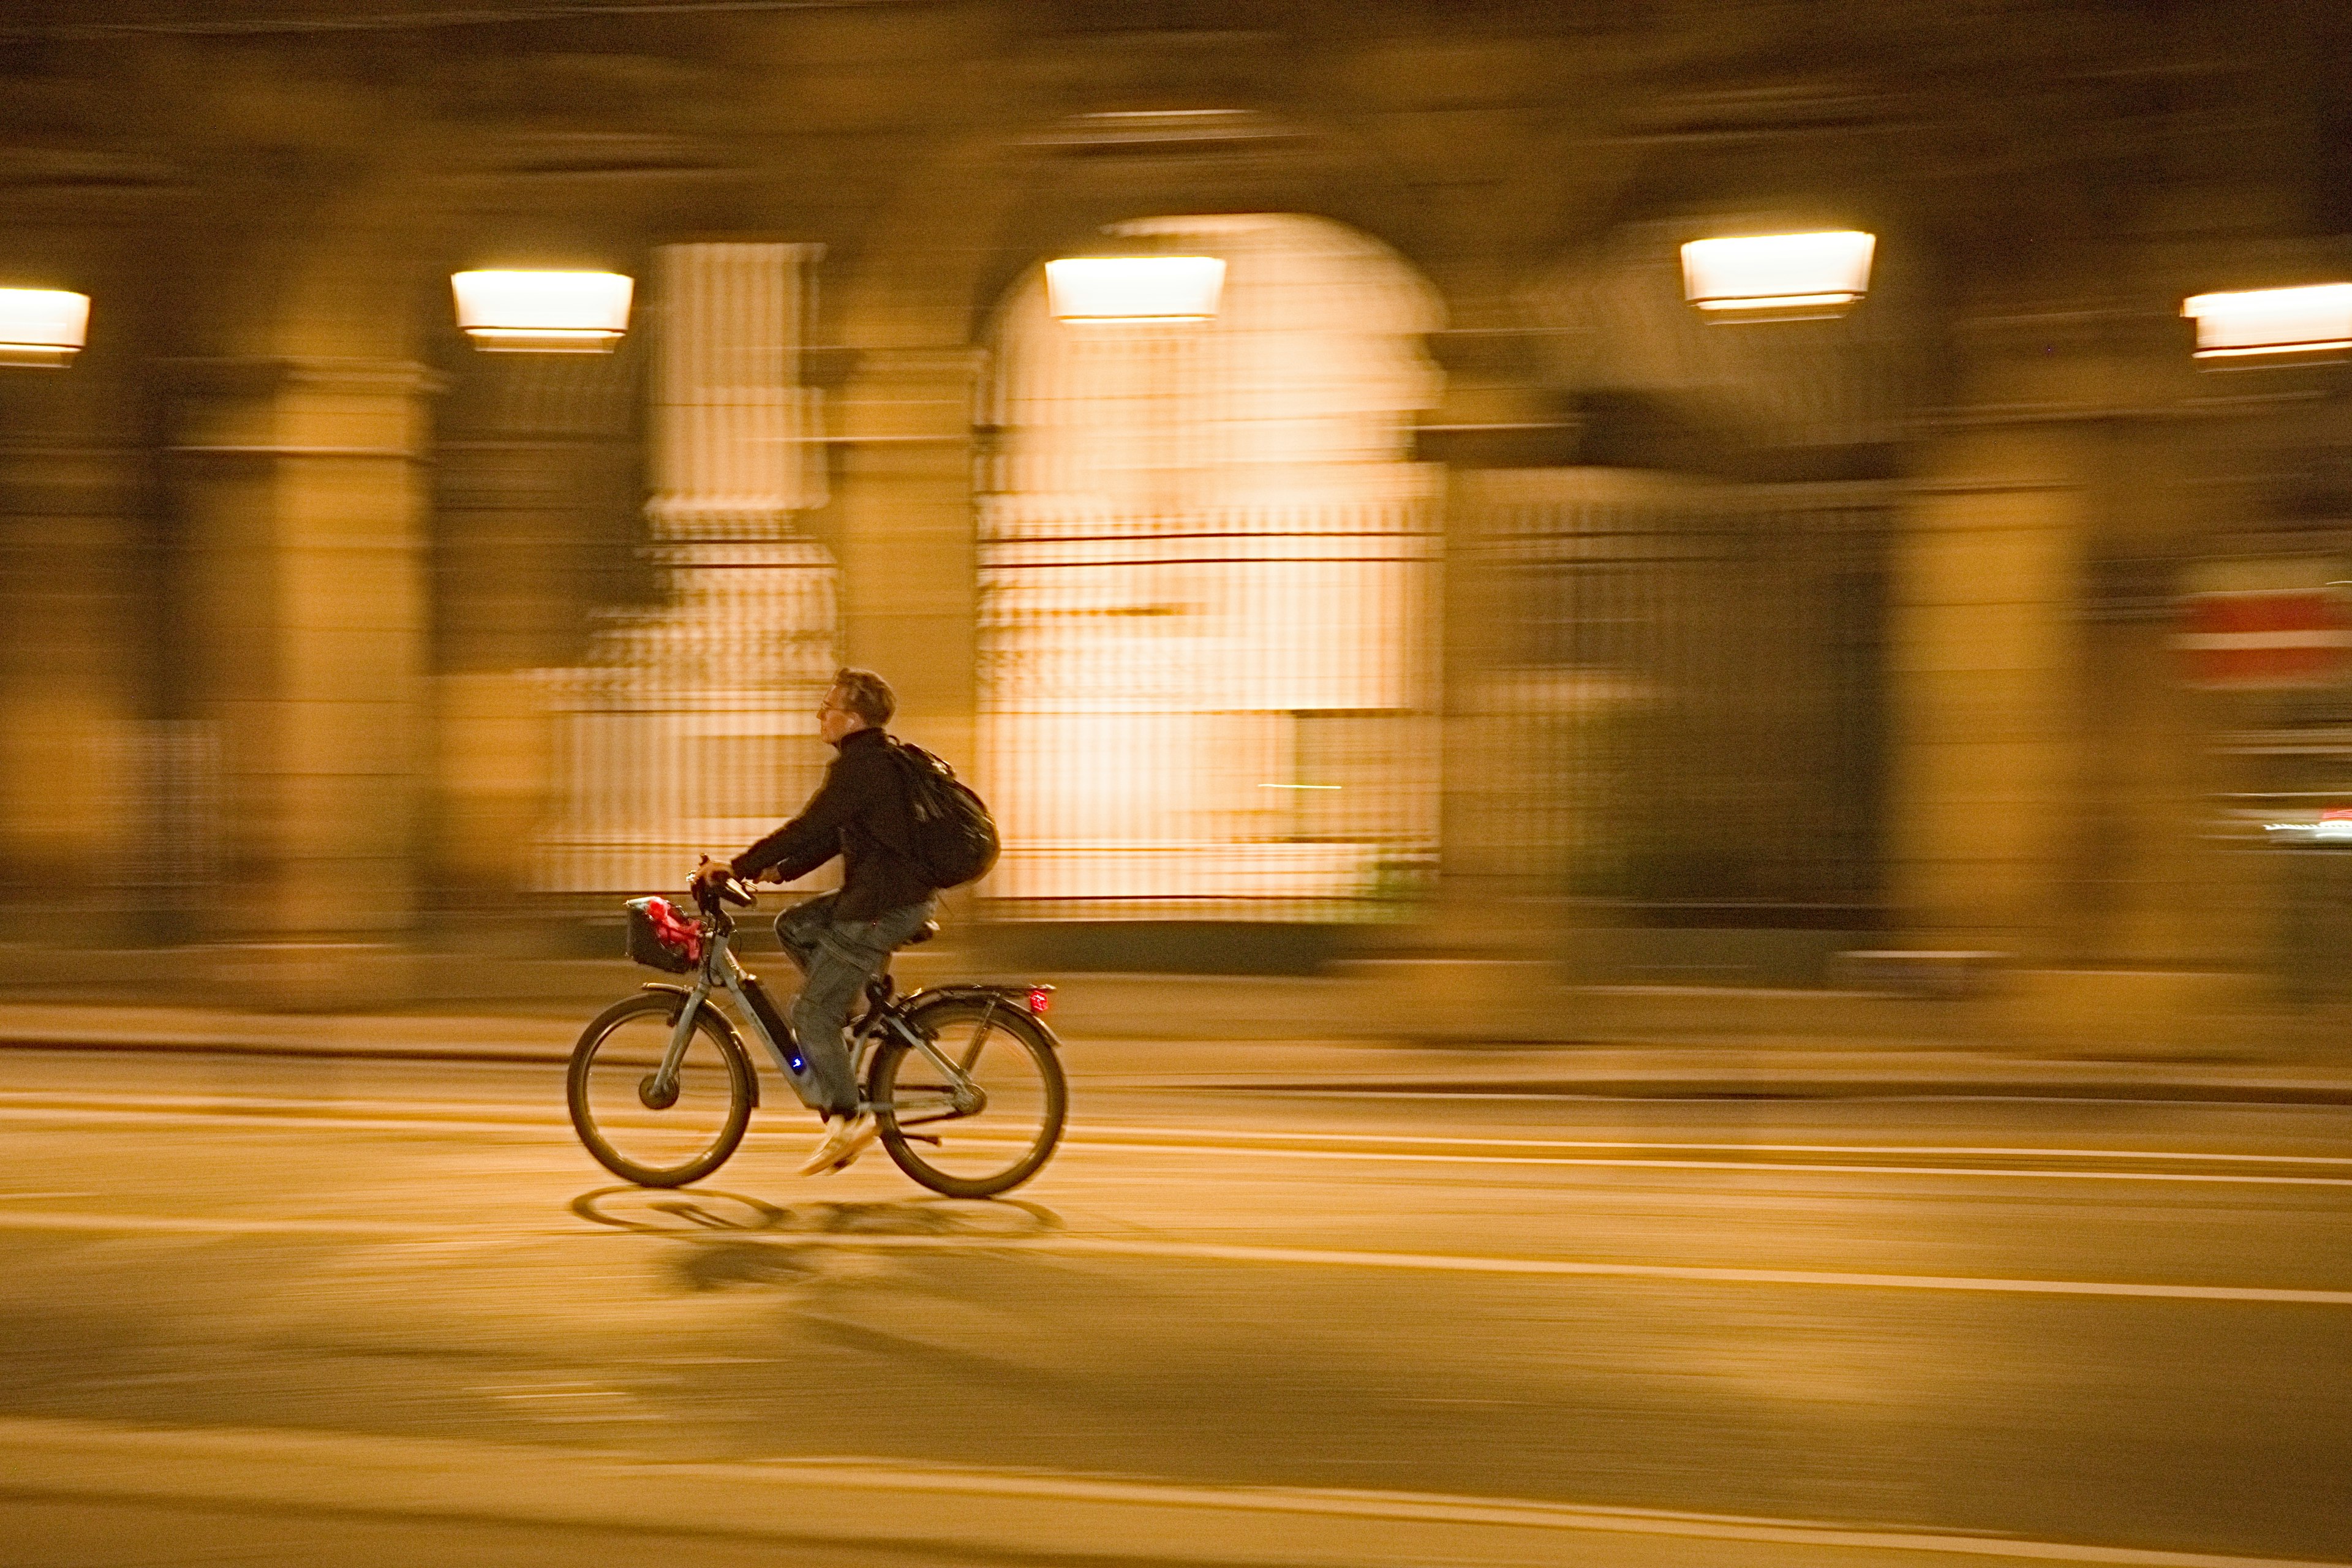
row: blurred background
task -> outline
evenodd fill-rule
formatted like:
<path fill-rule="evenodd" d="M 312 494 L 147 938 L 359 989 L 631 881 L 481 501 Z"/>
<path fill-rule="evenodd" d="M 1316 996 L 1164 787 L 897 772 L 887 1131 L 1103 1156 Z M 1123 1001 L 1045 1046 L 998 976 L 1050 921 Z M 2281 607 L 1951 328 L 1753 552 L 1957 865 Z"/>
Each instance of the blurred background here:
<path fill-rule="evenodd" d="M 2352 1564 L 2352 5 L 2306 0 L 0 0 L 0 1561 L 38 1568 L 167 1563 L 920 1565 L 2048 1563 Z M 779 1081 L 734 1160 L 683 1190 L 615 1186 L 567 1121 L 564 1067 L 583 1022 L 656 975 L 625 961 L 622 909 L 792 816 L 823 775 L 817 706 L 845 664 L 895 685 L 898 732 L 945 755 L 994 805 L 1004 854 L 895 973 L 1051 984 L 1070 1116 L 1051 1164 L 1005 1199 L 935 1201 L 881 1153 L 803 1182 L 811 1123 Z M 775 984 L 769 896 L 742 948 Z M 990 1122 L 935 1134 L 990 1154 Z"/>
<path fill-rule="evenodd" d="M 1594 986 L 1945 995 L 1981 1026 L 2190 1045 L 2286 1029 L 2336 1038 L 2352 1005 L 2352 865 L 2327 813 L 2352 805 L 2351 306 L 2322 291 L 2243 321 L 2185 300 L 2352 280 L 2346 13 L 2320 2 L 2242 9 L 2127 0 L 1237 3 L 1234 0 L 749 0 L 670 5 L 17 1 L 0 19 L 0 288 L 87 296 L 75 344 L 18 324 L 0 384 L 0 984 L 309 1011 L 525 993 L 618 948 L 620 897 L 677 887 L 699 851 L 732 852 L 794 810 L 824 765 L 814 710 L 837 664 L 877 668 L 900 693 L 899 731 L 949 756 L 994 804 L 1007 851 L 952 915 L 953 963 L 1055 973 L 1349 975 L 1382 1017 L 1471 1036 L 1566 1029 Z M 634 280 L 626 312 L 591 343 L 465 331 L 451 278 L 472 269 L 605 271 Z M 1086 312 L 1047 289 L 1046 264 L 1076 258 L 1218 261 L 1208 298 Z M 1798 234 L 1874 237 L 1837 279 L 1709 282 L 1692 242 Z"/>

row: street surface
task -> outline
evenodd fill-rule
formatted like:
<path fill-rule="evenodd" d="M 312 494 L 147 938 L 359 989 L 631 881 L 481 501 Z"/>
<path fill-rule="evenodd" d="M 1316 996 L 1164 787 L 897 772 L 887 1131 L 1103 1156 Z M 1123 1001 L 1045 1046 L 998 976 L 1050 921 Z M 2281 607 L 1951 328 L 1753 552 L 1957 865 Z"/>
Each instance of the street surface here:
<path fill-rule="evenodd" d="M 1088 1073 L 1078 1047 L 1070 1138 L 1037 1182 L 994 1204 L 928 1198 L 876 1152 L 840 1177 L 793 1176 L 814 1126 L 772 1079 L 746 1148 L 709 1183 L 679 1194 L 618 1187 L 579 1150 L 563 1118 L 558 1068 L 6 1050 L 0 1064 L 0 1563 L 83 1565 L 176 1563 L 935 1563 L 1034 1562 L 1687 1564 L 2352 1562 L 2352 1107 L 2000 1099 L 1674 1100 L 1168 1087 Z"/>

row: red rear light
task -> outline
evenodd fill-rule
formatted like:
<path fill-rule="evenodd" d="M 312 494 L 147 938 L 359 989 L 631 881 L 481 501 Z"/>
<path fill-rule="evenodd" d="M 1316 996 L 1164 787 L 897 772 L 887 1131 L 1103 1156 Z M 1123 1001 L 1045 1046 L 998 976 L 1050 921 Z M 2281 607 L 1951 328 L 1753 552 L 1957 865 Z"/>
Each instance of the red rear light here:
<path fill-rule="evenodd" d="M 1034 1016 L 1042 1018 L 1046 1016 L 1050 1009 L 1053 986 L 1033 986 L 1027 993 L 1026 1006 L 1029 1013 Z"/>

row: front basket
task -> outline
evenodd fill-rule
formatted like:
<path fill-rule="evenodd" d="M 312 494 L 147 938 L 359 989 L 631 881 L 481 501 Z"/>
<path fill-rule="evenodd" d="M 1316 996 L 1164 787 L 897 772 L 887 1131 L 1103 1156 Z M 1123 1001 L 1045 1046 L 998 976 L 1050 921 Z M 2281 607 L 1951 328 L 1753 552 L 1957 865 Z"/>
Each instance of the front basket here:
<path fill-rule="evenodd" d="M 631 961 L 671 973 L 684 973 L 692 970 L 702 957 L 702 932 L 697 921 L 663 898 L 649 897 L 627 900 L 627 952 Z"/>

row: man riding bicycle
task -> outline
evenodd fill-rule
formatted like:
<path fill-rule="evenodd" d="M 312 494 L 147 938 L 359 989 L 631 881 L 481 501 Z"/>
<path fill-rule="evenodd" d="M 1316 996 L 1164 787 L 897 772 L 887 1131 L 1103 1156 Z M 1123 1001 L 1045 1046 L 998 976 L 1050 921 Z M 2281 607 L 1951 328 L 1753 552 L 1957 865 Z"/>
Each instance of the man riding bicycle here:
<path fill-rule="evenodd" d="M 797 816 L 729 860 L 702 859 L 695 879 L 705 886 L 731 877 L 788 882 L 805 877 L 839 854 L 844 863 L 843 887 L 788 910 L 775 923 L 780 943 L 805 977 L 789 1018 L 806 1072 L 794 1089 L 824 1120 L 825 1134 L 801 1166 L 803 1175 L 841 1169 L 855 1160 L 877 1135 L 871 1117 L 862 1117 L 846 1036 L 852 1008 L 866 984 L 894 951 L 923 931 L 936 911 L 936 892 L 906 848 L 913 842 L 907 786 L 884 729 L 895 711 L 895 695 L 883 678 L 869 669 L 840 668 L 818 712 L 820 735 L 838 751 L 821 785 Z"/>

